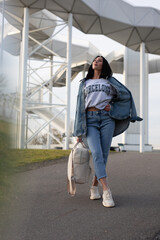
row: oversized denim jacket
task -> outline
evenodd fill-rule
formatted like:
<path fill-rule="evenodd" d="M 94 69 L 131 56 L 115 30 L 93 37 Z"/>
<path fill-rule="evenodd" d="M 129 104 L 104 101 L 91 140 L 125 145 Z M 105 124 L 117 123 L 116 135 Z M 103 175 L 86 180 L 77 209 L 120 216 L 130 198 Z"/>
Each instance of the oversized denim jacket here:
<path fill-rule="evenodd" d="M 117 93 L 116 97 L 114 97 L 110 103 L 111 107 L 110 111 L 109 112 L 109 116 L 114 119 L 115 119 L 115 129 L 113 137 L 118 135 L 124 132 L 129 126 L 130 122 L 140 121 L 143 119 L 139 117 L 138 118 L 133 98 L 131 92 L 121 83 L 116 79 L 113 77 L 107 78 L 107 79 L 114 88 L 115 88 Z M 86 79 L 85 78 L 81 80 L 81 81 L 77 98 L 77 103 L 75 119 L 73 136 L 83 136 L 85 137 L 87 133 L 86 115 L 85 106 L 85 94 L 84 90 L 85 84 Z"/>

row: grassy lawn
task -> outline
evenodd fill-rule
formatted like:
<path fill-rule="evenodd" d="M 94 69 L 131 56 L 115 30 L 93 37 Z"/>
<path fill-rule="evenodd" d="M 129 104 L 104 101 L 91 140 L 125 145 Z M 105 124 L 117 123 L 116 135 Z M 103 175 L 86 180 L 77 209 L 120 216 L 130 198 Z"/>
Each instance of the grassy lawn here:
<path fill-rule="evenodd" d="M 9 151 L 10 141 L 9 132 L 10 124 L 6 122 L 2 121 L 0 121 L 0 206 L 3 201 L 7 201 L 8 196 L 8 192 L 10 185 L 10 177 L 12 173 L 12 166 L 11 162 L 12 156 L 11 156 Z"/>
<path fill-rule="evenodd" d="M 9 201 L 9 197 L 10 183 L 11 183 L 10 178 L 16 171 L 22 168 L 20 167 L 25 167 L 23 169 L 30 164 L 39 163 L 46 162 L 44 161 L 52 160 L 64 157 L 69 155 L 70 151 L 71 150 L 59 150 L 29 149 L 25 149 L 21 150 L 17 149 L 11 149 L 10 146 L 11 146 L 10 141 L 10 132 L 11 124 L 7 122 L 3 121 L 0 121 L 0 204 L 5 201 Z"/>
<path fill-rule="evenodd" d="M 0 184 L 3 183 L 4 180 L 6 175 L 7 173 L 7 175 L 11 173 L 11 160 L 12 158 L 9 151 L 10 143 L 9 132 L 10 124 L 3 121 L 0 121 Z"/>
<path fill-rule="evenodd" d="M 41 162 L 49 160 L 52 160 L 64 157 L 69 155 L 70 151 L 71 150 L 58 150 L 54 149 L 49 150 L 39 149 L 23 149 L 19 150 L 18 149 L 14 150 L 11 150 L 12 154 L 13 156 L 14 154 L 13 167 L 19 167 L 27 165 L 33 163 Z"/>

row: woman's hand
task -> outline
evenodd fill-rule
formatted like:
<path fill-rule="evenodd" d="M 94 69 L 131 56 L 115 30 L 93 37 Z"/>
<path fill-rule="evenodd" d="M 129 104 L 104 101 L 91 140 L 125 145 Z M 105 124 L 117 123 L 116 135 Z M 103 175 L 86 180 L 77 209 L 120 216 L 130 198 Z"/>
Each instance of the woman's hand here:
<path fill-rule="evenodd" d="M 104 109 L 106 111 L 110 111 L 111 107 L 111 105 L 109 104 L 107 104 Z"/>
<path fill-rule="evenodd" d="M 78 137 L 77 138 L 77 142 L 82 142 L 82 137 L 80 136 Z"/>

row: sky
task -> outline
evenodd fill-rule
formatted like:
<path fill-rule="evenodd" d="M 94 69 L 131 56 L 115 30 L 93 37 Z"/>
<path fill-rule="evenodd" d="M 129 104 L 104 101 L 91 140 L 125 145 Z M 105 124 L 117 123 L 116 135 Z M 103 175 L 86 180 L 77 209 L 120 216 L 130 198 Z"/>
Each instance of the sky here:
<path fill-rule="evenodd" d="M 154 148 L 160 148 L 160 130 L 159 126 L 160 118 L 160 112 L 158 108 L 157 110 L 157 105 L 160 101 L 160 96 L 159 92 L 160 86 L 160 72 L 155 74 L 149 74 L 149 143 L 152 144 Z M 78 29 L 73 28 L 73 38 L 78 38 L 90 41 L 94 45 L 101 51 L 102 55 L 105 55 L 110 52 L 114 50 L 118 50 L 122 48 L 122 45 L 106 37 L 101 35 L 88 35 L 84 34 L 77 30 Z M 18 75 L 18 71 L 15 71 L 15 69 L 18 69 L 19 63 L 18 57 L 14 57 L 5 52 L 4 56 L 4 60 L 5 72 L 9 83 L 7 91 L 15 91 Z M 75 101 L 77 94 L 79 84 L 79 80 L 82 78 L 82 74 L 79 74 L 71 84 L 71 118 L 74 118 L 76 105 L 76 101 Z M 160 9 L 160 0 L 154 0 L 150 1 L 146 0 L 145 1 L 139 0 L 128 0 L 129 3 L 139 6 L 151 6 Z M 65 88 L 54 88 L 53 90 L 55 94 L 56 94 L 65 100 Z M 119 142 L 121 142 L 121 136 L 117 137 L 119 138 L 114 138 L 112 145 L 116 145 Z M 113 76 L 115 76 L 118 80 L 122 81 L 122 75 L 117 74 Z M 149 55 L 150 59 L 158 56 Z M 9 71 L 7 70 L 9 65 Z"/>
<path fill-rule="evenodd" d="M 148 7 L 146 6 L 157 8 L 155 9 L 160 9 L 160 1 L 158 0 L 124 0 L 124 1 L 129 3 L 135 6 L 145 6 Z"/>

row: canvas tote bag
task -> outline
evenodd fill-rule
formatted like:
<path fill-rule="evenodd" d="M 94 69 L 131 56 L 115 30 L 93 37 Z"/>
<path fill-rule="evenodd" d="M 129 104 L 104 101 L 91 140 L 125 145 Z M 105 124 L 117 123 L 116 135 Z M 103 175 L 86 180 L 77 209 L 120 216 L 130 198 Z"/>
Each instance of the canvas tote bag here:
<path fill-rule="evenodd" d="M 89 150 L 88 150 L 83 142 L 77 142 L 73 148 L 69 156 L 68 162 L 67 177 L 67 185 L 68 193 L 74 196 L 76 192 L 76 184 L 82 184 L 88 182 L 91 172 L 90 161 L 90 157 Z"/>

